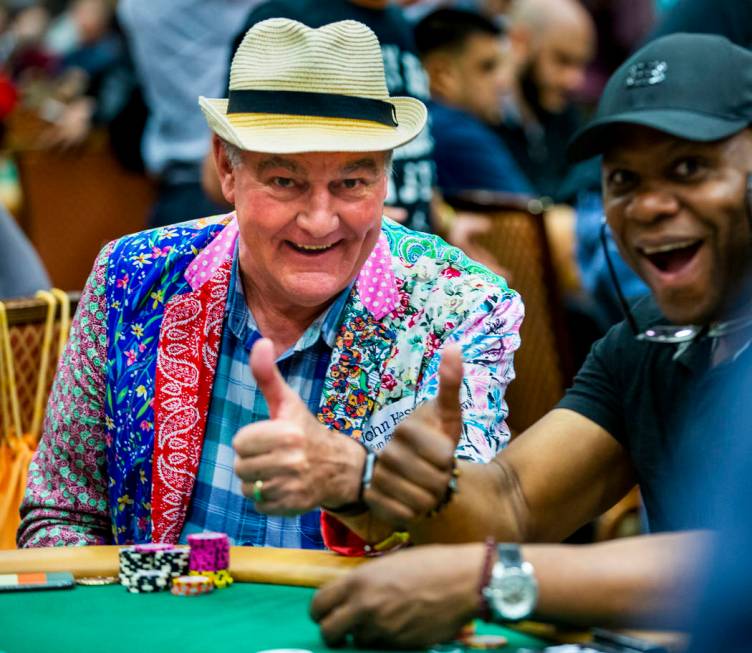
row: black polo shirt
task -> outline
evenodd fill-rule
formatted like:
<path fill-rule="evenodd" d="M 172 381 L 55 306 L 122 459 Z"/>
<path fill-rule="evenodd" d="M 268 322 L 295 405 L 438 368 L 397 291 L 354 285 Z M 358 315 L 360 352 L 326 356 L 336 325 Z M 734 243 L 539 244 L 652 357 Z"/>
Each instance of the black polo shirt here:
<path fill-rule="evenodd" d="M 752 399 L 746 379 L 752 377 L 746 371 L 752 369 L 752 346 L 741 351 L 734 360 L 709 368 L 713 341 L 702 337 L 688 345 L 671 345 L 637 341 L 627 322 L 620 322 L 596 343 L 559 406 L 579 413 L 601 426 L 624 446 L 632 459 L 637 481 L 640 485 L 651 532 L 706 527 L 711 524 L 715 508 L 705 497 L 709 479 L 723 475 L 733 439 L 749 435 L 735 432 L 736 417 L 750 410 Z M 666 321 L 651 298 L 646 298 L 634 310 L 640 330 Z"/>

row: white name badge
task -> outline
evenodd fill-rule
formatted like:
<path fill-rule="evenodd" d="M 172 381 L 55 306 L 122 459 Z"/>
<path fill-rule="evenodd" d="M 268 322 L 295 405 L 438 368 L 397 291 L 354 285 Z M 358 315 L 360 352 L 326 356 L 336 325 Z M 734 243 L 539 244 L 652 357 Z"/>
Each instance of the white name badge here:
<path fill-rule="evenodd" d="M 396 426 L 405 419 L 415 409 L 415 396 L 411 395 L 403 398 L 396 402 L 387 405 L 372 414 L 371 419 L 363 429 L 363 441 L 371 450 L 376 451 L 383 448 L 390 439 Z"/>

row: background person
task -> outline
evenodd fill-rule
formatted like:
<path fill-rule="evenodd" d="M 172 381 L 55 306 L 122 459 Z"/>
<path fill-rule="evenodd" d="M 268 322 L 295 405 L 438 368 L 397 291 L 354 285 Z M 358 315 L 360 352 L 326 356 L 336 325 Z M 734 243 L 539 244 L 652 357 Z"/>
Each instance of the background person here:
<path fill-rule="evenodd" d="M 42 262 L 31 244 L 20 229 L 12 216 L 0 204 L 0 300 L 33 295 L 37 290 L 50 288 L 51 284 Z"/>
<path fill-rule="evenodd" d="M 439 9 L 423 18 L 415 27 L 416 44 L 429 79 L 432 100 L 428 103 L 435 146 L 434 150 L 439 188 L 446 198 L 468 190 L 484 190 L 533 194 L 532 186 L 492 127 L 501 121 L 500 102 L 510 83 L 506 70 L 509 66 L 502 30 L 489 19 L 474 12 L 451 9 Z"/>
<path fill-rule="evenodd" d="M 498 131 L 519 165 L 539 194 L 560 202 L 560 188 L 571 169 L 566 154 L 567 143 L 581 125 L 581 118 L 573 103 L 574 95 L 584 87 L 586 67 L 594 55 L 595 33 L 591 17 L 578 0 L 516 0 L 509 13 L 508 32 L 517 66 L 512 90 L 506 97 L 502 109 L 503 119 Z"/>
<path fill-rule="evenodd" d="M 231 51 L 233 37 L 247 12 L 260 0 L 123 0 L 117 4 L 117 15 L 128 42 L 132 59 L 142 90 L 148 113 L 141 143 L 141 154 L 146 169 L 159 183 L 157 198 L 148 218 L 148 225 L 155 227 L 223 212 L 226 207 L 206 196 L 201 185 L 202 162 L 210 150 L 210 133 L 196 104 L 197 96 L 218 97 L 226 88 L 227 61 Z"/>

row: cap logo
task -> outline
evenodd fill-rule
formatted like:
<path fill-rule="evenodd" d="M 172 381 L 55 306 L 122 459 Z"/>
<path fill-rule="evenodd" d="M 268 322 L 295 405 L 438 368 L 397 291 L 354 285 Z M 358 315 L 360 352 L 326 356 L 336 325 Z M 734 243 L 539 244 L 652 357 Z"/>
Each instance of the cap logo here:
<path fill-rule="evenodd" d="M 647 86 L 657 85 L 665 81 L 668 65 L 665 61 L 653 60 L 652 61 L 640 62 L 633 65 L 629 68 L 625 82 L 626 88 L 637 88 Z"/>

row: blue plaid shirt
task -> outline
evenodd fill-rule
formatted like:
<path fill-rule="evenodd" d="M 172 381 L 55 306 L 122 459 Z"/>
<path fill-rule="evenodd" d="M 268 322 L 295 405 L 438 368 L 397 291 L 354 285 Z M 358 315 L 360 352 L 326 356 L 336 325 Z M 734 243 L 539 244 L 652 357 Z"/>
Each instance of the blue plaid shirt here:
<path fill-rule="evenodd" d="M 231 442 L 236 432 L 244 425 L 268 419 L 268 406 L 250 371 L 249 353 L 255 341 L 262 337 L 245 300 L 236 247 L 230 283 L 218 363 L 206 425 L 206 430 L 197 480 L 180 542 L 185 542 L 189 534 L 207 531 L 227 532 L 233 544 L 297 548 L 324 548 L 320 530 L 320 511 L 316 510 L 296 517 L 267 516 L 256 511 L 253 502 L 241 493 L 241 480 L 232 472 L 235 455 Z M 347 287 L 327 310 L 309 326 L 297 343 L 281 356 L 277 362 L 282 376 L 307 404 L 312 413 L 318 412 L 323 385 L 344 307 L 352 288 Z"/>

